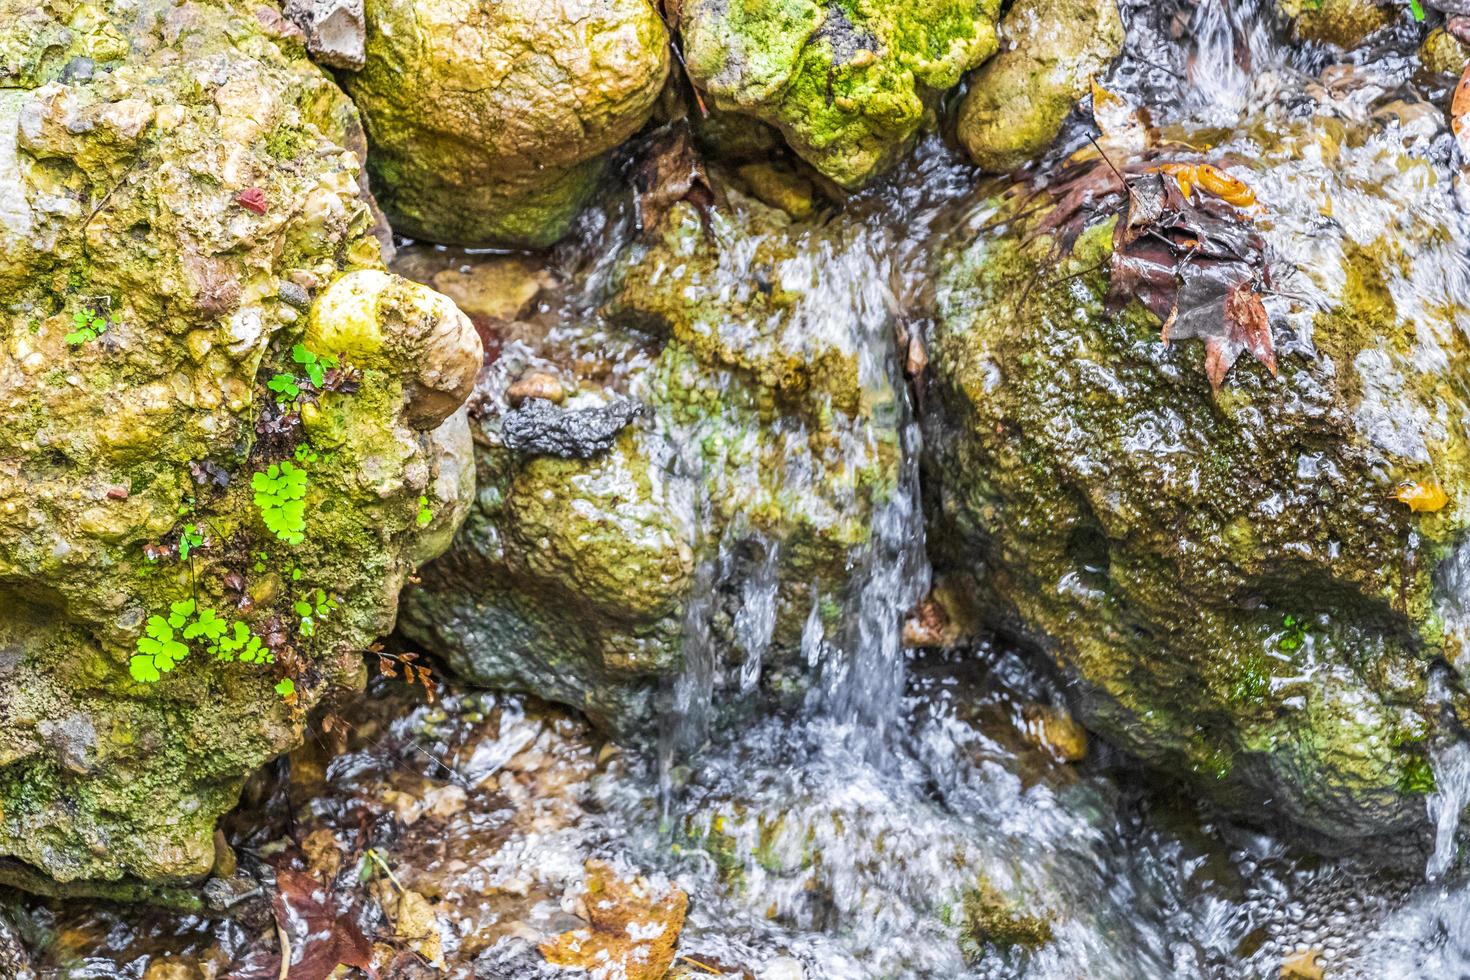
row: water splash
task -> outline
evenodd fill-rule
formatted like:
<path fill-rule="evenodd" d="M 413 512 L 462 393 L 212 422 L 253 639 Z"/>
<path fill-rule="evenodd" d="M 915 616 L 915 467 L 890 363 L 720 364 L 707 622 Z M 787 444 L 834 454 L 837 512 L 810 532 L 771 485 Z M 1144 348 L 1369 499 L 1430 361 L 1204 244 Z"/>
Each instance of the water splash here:
<path fill-rule="evenodd" d="M 1470 801 L 1470 743 L 1457 741 L 1443 747 L 1436 747 L 1431 755 L 1436 788 L 1426 797 L 1426 806 L 1430 823 L 1434 829 L 1433 850 L 1427 862 L 1425 874 L 1427 879 L 1432 881 L 1442 878 L 1452 865 L 1456 856 L 1456 834 L 1460 824 L 1462 812 Z"/>
<path fill-rule="evenodd" d="M 735 616 L 733 625 L 735 642 L 744 655 L 739 671 L 739 691 L 746 696 L 755 689 L 760 678 L 763 659 L 771 644 L 776 620 L 780 547 L 774 542 L 763 545 L 764 555 L 744 582 L 741 592 L 741 605 Z"/>

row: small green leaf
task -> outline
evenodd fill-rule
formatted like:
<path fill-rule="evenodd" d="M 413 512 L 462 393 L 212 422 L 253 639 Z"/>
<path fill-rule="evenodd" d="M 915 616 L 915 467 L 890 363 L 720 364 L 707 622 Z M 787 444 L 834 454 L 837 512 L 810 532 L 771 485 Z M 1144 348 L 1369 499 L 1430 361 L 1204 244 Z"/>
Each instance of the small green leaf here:
<path fill-rule="evenodd" d="M 132 657 L 129 664 L 129 670 L 132 677 L 137 681 L 144 683 L 153 683 L 160 680 L 161 675 L 154 665 L 152 656 L 139 654 Z"/>
<path fill-rule="evenodd" d="M 171 603 L 168 624 L 175 629 L 181 628 L 190 616 L 194 614 L 196 605 L 193 598 Z"/>
<path fill-rule="evenodd" d="M 290 678 L 283 678 L 273 687 L 277 694 L 284 699 L 292 697 L 295 693 L 295 688 L 294 681 Z"/>
<path fill-rule="evenodd" d="M 216 640 L 224 636 L 228 627 L 228 622 L 218 617 L 216 611 L 211 608 L 201 609 L 194 622 L 189 624 L 183 631 L 183 636 L 187 639 L 195 639 L 201 637 L 211 641 Z"/>

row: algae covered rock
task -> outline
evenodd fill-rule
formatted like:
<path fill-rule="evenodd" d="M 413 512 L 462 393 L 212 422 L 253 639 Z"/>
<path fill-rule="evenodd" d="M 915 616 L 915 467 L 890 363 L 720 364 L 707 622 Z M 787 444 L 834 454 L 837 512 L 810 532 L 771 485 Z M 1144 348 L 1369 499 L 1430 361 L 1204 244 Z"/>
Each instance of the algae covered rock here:
<path fill-rule="evenodd" d="M 0 881 L 35 887 L 48 874 L 68 890 L 124 895 L 130 883 L 183 881 L 211 870 L 215 819 L 234 804 L 245 774 L 300 742 L 305 709 L 361 677 L 360 648 L 392 627 L 401 582 L 450 537 L 472 490 L 463 401 L 482 354 L 469 321 L 445 298 L 382 271 L 369 203 L 360 190 L 357 116 L 345 96 L 307 59 L 297 34 L 272 7 L 166 0 L 27 3 L 0 4 L 0 363 Z"/>
<path fill-rule="evenodd" d="M 938 96 L 997 50 L 998 0 L 841 0 L 832 4 L 809 0 L 685 0 L 680 9 L 680 28 L 691 81 L 710 96 L 714 107 L 751 115 L 778 128 L 796 152 L 837 184 L 853 189 L 895 162 L 908 148 Z"/>
<path fill-rule="evenodd" d="M 605 155 L 646 122 L 668 72 L 668 41 L 662 21 L 647 0 L 570 0 L 550 5 L 528 0 L 367 0 L 366 11 L 368 34 L 364 66 L 343 80 L 365 120 L 373 150 L 370 161 L 376 189 L 397 232 L 434 241 L 471 245 L 547 245 L 562 237 L 605 175 Z"/>
<path fill-rule="evenodd" d="M 1328 43 L 1344 48 L 1356 47 L 1373 34 L 1391 24 L 1397 18 L 1394 5 L 1368 0 L 1278 0 L 1279 9 L 1291 20 L 1294 35 L 1298 40 Z"/>
<path fill-rule="evenodd" d="M 575 706 L 603 726 L 627 732 L 647 727 L 659 688 L 682 670 L 690 651 L 726 650 L 745 667 L 743 685 L 794 683 L 803 631 L 819 638 L 870 539 L 873 514 L 897 491 L 899 403 L 883 366 L 864 353 L 866 332 L 888 328 L 882 276 L 868 265 L 860 241 L 791 226 L 785 214 L 729 192 L 734 205 L 702 215 L 687 203 L 675 205 L 650 241 L 622 244 L 592 268 L 612 267 L 610 280 L 576 275 L 538 301 L 551 312 L 533 324 L 482 321 L 500 344 L 499 358 L 481 376 L 472 412 L 479 479 L 478 500 L 450 552 L 424 570 L 422 584 L 405 595 L 403 630 L 476 682 L 513 687 Z M 530 405 L 541 422 L 587 412 L 614 420 L 617 428 L 590 458 L 509 438 Z M 505 392 L 518 378 L 552 374 L 569 394 L 561 406 L 535 399 L 512 411 Z M 843 255 L 831 270 L 812 260 L 812 253 Z M 630 402 L 643 406 L 636 417 L 617 407 Z"/>
<path fill-rule="evenodd" d="M 957 136 L 973 160 L 986 171 L 1001 172 L 1012 170 L 1043 152 L 1056 137 L 1065 117 L 1122 48 L 1124 37 L 1122 23 L 1114 0 L 1023 0 L 1010 8 L 1000 28 L 1006 49 L 976 72 L 958 114 Z"/>
<path fill-rule="evenodd" d="M 1135 302 L 1114 316 L 1105 309 L 1117 199 L 1072 246 L 1049 233 L 1043 214 L 971 236 L 945 252 L 940 314 L 930 349 L 937 408 L 925 433 L 935 541 L 946 569 L 970 578 L 973 600 L 992 621 L 1041 649 L 1078 683 L 1078 705 L 1087 724 L 1155 765 L 1189 777 L 1232 811 L 1282 817 L 1315 834 L 1345 841 L 1401 832 L 1424 822 L 1424 794 L 1434 787 L 1431 745 L 1456 736 L 1445 712 L 1464 709 L 1453 678 L 1464 667 L 1463 543 L 1470 502 L 1466 431 L 1465 273 L 1454 245 L 1466 231 L 1443 175 L 1394 135 L 1283 105 L 1248 120 L 1248 134 L 1225 138 L 1214 160 L 1254 187 L 1259 209 L 1242 214 L 1273 248 L 1280 292 L 1266 291 L 1278 374 L 1242 358 L 1214 393 L 1204 374 L 1204 346 L 1189 340 L 1162 343 L 1159 319 Z M 972 226 L 993 220 L 1004 203 L 982 208 Z"/>

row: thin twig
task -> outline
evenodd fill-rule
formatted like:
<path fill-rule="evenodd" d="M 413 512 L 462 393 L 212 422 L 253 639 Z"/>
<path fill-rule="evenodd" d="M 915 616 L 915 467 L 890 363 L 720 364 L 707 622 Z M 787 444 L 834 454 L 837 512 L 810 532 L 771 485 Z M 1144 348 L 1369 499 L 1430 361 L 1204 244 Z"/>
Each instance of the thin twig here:
<path fill-rule="evenodd" d="M 724 972 L 685 954 L 678 954 L 677 959 L 691 964 L 712 974 L 720 975 Z"/>
<path fill-rule="evenodd" d="M 281 964 L 278 974 L 278 980 L 288 980 L 292 956 L 291 944 L 285 929 L 277 919 L 276 929 L 281 950 Z"/>

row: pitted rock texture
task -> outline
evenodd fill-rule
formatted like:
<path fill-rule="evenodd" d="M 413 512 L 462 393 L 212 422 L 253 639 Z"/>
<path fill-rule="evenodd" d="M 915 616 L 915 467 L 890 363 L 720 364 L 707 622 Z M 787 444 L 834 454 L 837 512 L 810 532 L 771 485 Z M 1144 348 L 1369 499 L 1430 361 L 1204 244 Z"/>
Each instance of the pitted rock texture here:
<path fill-rule="evenodd" d="M 507 447 L 519 453 L 549 455 L 565 458 L 588 459 L 610 448 L 619 434 L 641 412 L 638 404 L 627 401 L 615 402 L 605 407 L 562 410 L 543 398 L 531 398 L 523 405 L 505 416 L 502 434 Z"/>
<path fill-rule="evenodd" d="M 691 81 L 709 95 L 715 107 L 750 115 L 779 129 L 795 152 L 841 186 L 855 189 L 896 162 L 911 144 L 940 93 L 958 84 L 964 74 L 997 51 L 998 0 L 841 0 L 825 3 L 812 0 L 684 0 L 678 16 Z"/>
<path fill-rule="evenodd" d="M 667 32 L 648 0 L 367 0 L 367 57 L 362 70 L 343 80 L 365 120 L 373 148 L 369 161 L 375 188 L 397 232 L 432 241 L 470 245 L 547 245 L 562 237 L 605 175 L 605 155 L 644 124 L 664 83 L 669 67 Z"/>
<path fill-rule="evenodd" d="M 212 868 L 214 819 L 234 804 L 245 774 L 301 741 L 305 707 L 361 678 L 360 649 L 393 626 L 400 586 L 418 563 L 446 544 L 473 490 L 462 402 L 482 355 L 471 324 L 445 297 L 383 272 L 369 203 L 359 188 L 358 116 L 334 83 L 307 59 L 298 34 L 271 6 L 185 0 L 0 2 L 0 462 L 0 878 L 26 886 L 40 872 L 77 891 L 200 878 Z M 150 617 L 167 616 L 175 601 L 212 609 L 273 642 L 274 664 L 215 663 L 201 644 L 154 684 L 136 681 L 129 668 Z M 360 379 L 299 403 L 300 425 L 259 434 L 277 411 L 268 378 L 304 374 L 294 347 L 347 360 Z M 253 476 L 285 457 L 306 471 L 303 542 L 292 547 L 266 529 L 251 490 Z M 338 603 L 308 634 L 294 605 L 320 590 Z M 286 675 L 295 675 L 294 707 L 271 688 Z M 177 547 L 191 526 L 200 539 L 185 560 Z"/>

